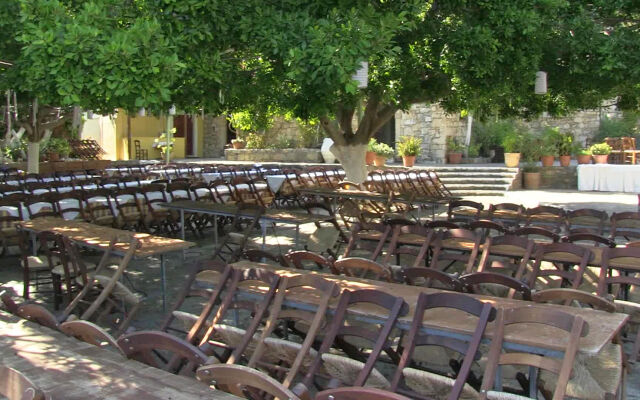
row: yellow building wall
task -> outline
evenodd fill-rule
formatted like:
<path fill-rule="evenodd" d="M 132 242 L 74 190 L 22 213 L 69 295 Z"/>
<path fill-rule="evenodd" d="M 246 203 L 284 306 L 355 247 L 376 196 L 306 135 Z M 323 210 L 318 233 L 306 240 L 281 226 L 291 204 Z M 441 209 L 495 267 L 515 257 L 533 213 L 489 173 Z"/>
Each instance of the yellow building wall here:
<path fill-rule="evenodd" d="M 145 149 L 148 151 L 149 159 L 158 159 L 161 157 L 159 149 L 153 148 L 152 143 L 161 133 L 166 131 L 167 120 L 166 116 L 157 117 L 153 116 L 149 116 L 141 117 L 136 115 L 131 117 L 131 132 L 132 140 L 140 140 L 141 149 Z M 120 110 L 115 122 L 116 128 L 116 158 L 122 160 L 127 160 L 133 158 L 135 154 L 129 156 L 128 151 L 128 135 L 127 116 L 126 112 Z M 196 140 L 197 144 L 195 156 L 202 157 L 204 144 L 204 122 L 201 115 L 194 115 L 195 126 L 194 134 L 197 135 Z M 174 146 L 171 158 L 186 158 L 186 138 L 175 138 Z M 132 144 L 132 152 L 135 150 Z"/>

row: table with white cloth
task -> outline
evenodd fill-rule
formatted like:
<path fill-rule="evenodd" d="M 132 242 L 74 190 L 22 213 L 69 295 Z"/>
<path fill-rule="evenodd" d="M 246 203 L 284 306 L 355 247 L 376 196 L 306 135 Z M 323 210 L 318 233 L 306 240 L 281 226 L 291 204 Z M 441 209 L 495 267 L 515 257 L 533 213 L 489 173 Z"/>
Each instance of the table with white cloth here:
<path fill-rule="evenodd" d="M 577 166 L 578 178 L 578 190 L 583 191 L 598 191 L 617 192 L 640 193 L 640 165 L 599 164 L 585 164 Z"/>

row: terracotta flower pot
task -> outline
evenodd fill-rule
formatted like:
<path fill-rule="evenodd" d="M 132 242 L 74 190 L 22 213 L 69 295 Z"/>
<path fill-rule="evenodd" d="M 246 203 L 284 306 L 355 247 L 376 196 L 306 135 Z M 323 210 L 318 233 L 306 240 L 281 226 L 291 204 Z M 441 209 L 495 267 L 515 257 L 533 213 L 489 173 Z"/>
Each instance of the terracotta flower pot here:
<path fill-rule="evenodd" d="M 569 155 L 561 155 L 559 158 L 560 165 L 564 167 L 568 167 L 570 164 L 571 160 L 571 156 Z"/>
<path fill-rule="evenodd" d="M 553 165 L 555 158 L 554 156 L 550 155 L 543 155 L 541 158 L 542 166 L 545 167 L 549 167 Z"/>
<path fill-rule="evenodd" d="M 448 153 L 447 155 L 447 159 L 449 164 L 458 164 L 461 162 L 463 153 Z"/>
<path fill-rule="evenodd" d="M 592 159 L 592 157 L 591 155 L 587 155 L 581 154 L 583 155 L 577 155 L 576 157 L 578 164 L 590 164 Z"/>
<path fill-rule="evenodd" d="M 513 168 L 518 167 L 520 159 L 521 153 L 504 153 L 504 159 L 505 165 L 506 167 Z"/>
<path fill-rule="evenodd" d="M 416 156 L 402 156 L 403 160 L 403 166 L 406 167 L 413 167 L 415 163 Z"/>
<path fill-rule="evenodd" d="M 368 151 L 366 152 L 365 161 L 366 165 L 371 165 L 373 164 L 376 157 L 376 153 L 372 151 Z"/>
<path fill-rule="evenodd" d="M 231 142 L 233 148 L 236 149 L 244 149 L 246 144 L 245 142 L 241 141 Z"/>
<path fill-rule="evenodd" d="M 541 177 L 541 173 L 539 172 L 525 172 L 523 173 L 524 181 L 524 188 L 534 190 L 539 189 L 540 185 Z"/>
<path fill-rule="evenodd" d="M 608 160 L 608 155 L 593 155 L 593 159 L 595 164 L 606 164 Z"/>
<path fill-rule="evenodd" d="M 58 161 L 60 161 L 60 157 L 59 153 L 55 152 L 49 152 L 48 155 L 48 160 L 53 162 Z"/>
<path fill-rule="evenodd" d="M 387 158 L 384 156 L 380 156 L 376 155 L 376 156 L 373 163 L 375 167 L 380 167 L 384 166 Z"/>

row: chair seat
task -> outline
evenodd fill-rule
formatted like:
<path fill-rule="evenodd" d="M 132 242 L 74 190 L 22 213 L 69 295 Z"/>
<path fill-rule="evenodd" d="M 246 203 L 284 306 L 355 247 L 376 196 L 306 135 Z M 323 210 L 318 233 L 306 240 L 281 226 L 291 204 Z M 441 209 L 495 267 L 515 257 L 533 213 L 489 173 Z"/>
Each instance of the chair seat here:
<path fill-rule="evenodd" d="M 246 333 L 245 329 L 238 328 L 230 325 L 222 324 L 214 324 L 214 330 L 212 336 L 213 340 L 223 343 L 230 348 L 234 348 L 241 344 L 243 338 Z M 255 343 L 252 347 L 251 342 L 248 346 L 253 348 L 247 348 L 247 353 L 252 353 L 255 348 Z"/>
<path fill-rule="evenodd" d="M 338 380 L 345 386 L 352 386 L 361 370 L 363 369 L 365 364 L 359 361 L 339 355 L 328 353 L 322 354 L 323 366 L 330 376 Z M 365 383 L 365 387 L 371 387 L 383 389 L 389 389 L 391 385 L 387 379 L 376 369 L 374 368 Z"/>
<path fill-rule="evenodd" d="M 606 393 L 615 394 L 622 379 L 623 361 L 623 350 L 621 345 L 612 343 L 608 343 L 596 356 L 583 358 L 578 355 L 578 361 L 583 362 L 591 375 Z"/>
<path fill-rule="evenodd" d="M 64 268 L 62 264 L 58 264 L 60 265 L 57 265 L 51 270 L 52 274 L 61 275 L 59 276 L 64 276 L 65 273 Z M 94 263 L 90 262 L 85 262 L 84 264 L 88 271 L 89 270 L 95 270 L 96 266 L 98 266 Z M 73 278 L 77 275 L 72 271 L 70 269 L 70 273 Z"/>
<path fill-rule="evenodd" d="M 320 253 L 332 248 L 335 244 L 339 236 L 339 232 L 332 226 L 328 227 L 322 227 L 315 230 L 309 237 L 307 243 L 307 248 L 309 251 L 318 252 Z"/>
<path fill-rule="evenodd" d="M 118 281 L 115 286 L 111 293 L 112 296 L 117 298 L 129 304 L 135 305 L 141 303 L 142 297 L 128 289 L 125 285 Z M 112 278 L 107 276 L 101 275 L 94 275 L 93 277 L 94 283 L 104 287 L 109 284 Z M 83 285 L 82 276 L 76 277 L 76 282 Z"/>
<path fill-rule="evenodd" d="M 291 366 L 301 350 L 302 344 L 290 341 L 276 338 L 269 338 L 264 339 L 265 349 L 261 357 L 261 361 L 269 362 L 274 364 L 282 360 Z M 308 369 L 311 365 L 318 354 L 316 350 L 310 347 L 308 355 L 303 359 L 302 366 L 303 369 Z"/>
<path fill-rule="evenodd" d="M 431 398 L 442 399 L 447 397 L 455 383 L 455 379 L 445 376 L 426 371 L 410 368 L 406 368 L 402 371 L 404 376 L 405 382 L 408 387 L 415 392 Z M 479 393 L 466 382 L 458 399 L 474 400 L 479 398 Z"/>
<path fill-rule="evenodd" d="M 30 270 L 48 270 L 50 267 L 47 258 L 44 256 L 27 256 L 27 265 Z M 60 264 L 60 259 L 54 256 L 52 258 L 52 262 L 54 266 Z M 20 263 L 21 266 L 24 267 L 23 263 Z"/>

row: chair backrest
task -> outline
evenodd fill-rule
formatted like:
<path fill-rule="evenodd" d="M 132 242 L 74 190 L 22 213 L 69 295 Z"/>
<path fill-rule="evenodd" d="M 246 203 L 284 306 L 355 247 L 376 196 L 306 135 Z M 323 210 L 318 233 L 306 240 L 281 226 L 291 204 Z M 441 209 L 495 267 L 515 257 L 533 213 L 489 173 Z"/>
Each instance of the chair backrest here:
<path fill-rule="evenodd" d="M 400 385 L 404 369 L 410 365 L 411 358 L 416 346 L 433 345 L 441 346 L 464 355 L 463 361 L 448 399 L 458 399 L 462 391 L 472 366 L 473 361 L 479 358 L 478 349 L 488 322 L 495 320 L 496 310 L 488 303 L 484 303 L 467 295 L 454 293 L 441 293 L 429 294 L 421 293 L 417 301 L 412 323 L 402 355 L 391 384 L 391 390 L 402 392 Z M 478 317 L 478 321 L 470 341 L 448 338 L 436 335 L 428 335 L 421 332 L 425 311 L 435 309 L 454 309 Z"/>
<path fill-rule="evenodd" d="M 334 268 L 339 272 L 351 277 L 365 277 L 392 282 L 393 280 L 393 271 L 387 266 L 365 258 L 357 257 L 348 257 L 334 261 Z"/>
<path fill-rule="evenodd" d="M 581 232 L 590 233 L 601 235 L 604 233 L 604 224 L 609 218 L 608 214 L 604 211 L 590 208 L 582 208 L 584 209 L 571 210 L 567 212 L 567 232 L 574 232 L 579 228 Z"/>
<path fill-rule="evenodd" d="M 259 249 L 247 249 L 243 251 L 243 257 L 248 260 L 254 262 L 264 262 L 269 263 L 269 262 L 285 267 L 289 267 L 284 257 L 280 254 L 275 255 L 267 251 Z"/>
<path fill-rule="evenodd" d="M 4 396 L 9 400 L 45 400 L 46 398 L 45 393 L 36 387 L 31 380 L 20 372 L 7 366 L 0 366 L 0 394 Z"/>
<path fill-rule="evenodd" d="M 640 286 L 640 277 L 637 277 L 636 274 L 626 274 L 622 273 L 617 275 L 609 276 L 608 271 L 612 268 L 623 270 L 622 264 L 640 265 L 640 247 L 629 247 L 625 248 L 603 248 L 602 253 L 601 267 L 597 293 L 599 296 L 604 297 L 609 291 L 616 297 L 626 292 L 620 290 L 620 286 Z"/>
<path fill-rule="evenodd" d="M 322 354 L 327 353 L 337 338 L 356 337 L 366 340 L 372 344 L 372 350 L 366 354 L 361 354 L 361 359 L 367 359 L 352 386 L 364 386 L 381 352 L 389 348 L 389 337 L 399 317 L 407 314 L 409 310 L 407 303 L 401 298 L 376 290 L 363 289 L 354 291 L 345 290 L 341 295 L 332 320 L 320 347 L 318 351 L 318 356 L 310 367 L 302 382 L 306 387 L 310 387 L 322 362 Z M 347 325 L 347 311 L 364 304 L 382 309 L 386 318 L 381 318 L 384 322 L 380 327 L 370 324 L 366 326 L 358 325 Z"/>
<path fill-rule="evenodd" d="M 522 205 L 513 203 L 499 203 L 497 204 L 491 204 L 488 211 L 488 218 L 489 220 L 502 222 L 505 226 L 515 227 L 513 226 L 519 226 L 523 218 L 526 209 Z"/>
<path fill-rule="evenodd" d="M 372 252 L 369 259 L 376 260 L 381 253 L 387 241 L 391 234 L 392 230 L 391 226 L 380 223 L 354 223 L 350 233 L 350 238 L 344 253 L 342 257 L 349 257 L 353 251 L 358 248 L 366 249 Z"/>
<path fill-rule="evenodd" d="M 422 267 L 415 267 L 403 269 L 404 278 L 406 283 L 413 286 L 436 287 L 436 288 L 450 290 L 458 292 L 462 292 L 465 286 L 454 276 L 434 269 Z"/>
<path fill-rule="evenodd" d="M 536 281 L 541 277 L 557 277 L 562 279 L 561 286 L 577 289 L 581 283 L 584 273 L 589 262 L 593 260 L 594 256 L 593 252 L 587 248 L 573 243 L 549 243 L 537 247 L 534 265 L 528 281 L 529 288 L 535 288 Z M 554 268 L 542 269 L 542 261 L 552 261 L 554 264 Z"/>
<path fill-rule="evenodd" d="M 434 232 L 426 227 L 404 220 L 400 221 L 396 220 L 392 220 L 387 222 L 392 228 L 392 235 L 383 261 L 386 265 L 391 262 L 391 257 L 396 256 L 396 264 L 400 264 L 400 258 L 403 253 L 414 257 L 413 266 L 419 266 L 426 258 L 426 252 L 431 244 Z"/>
<path fill-rule="evenodd" d="M 485 294 L 481 291 L 477 291 L 478 287 L 489 285 L 495 286 L 496 285 L 511 289 L 505 297 L 513 298 L 515 293 L 518 293 L 520 298 L 527 301 L 531 301 L 531 290 L 527 284 L 509 276 L 492 272 L 477 272 L 475 273 L 467 274 L 460 277 L 459 280 L 465 287 L 469 293 L 478 293 Z"/>
<path fill-rule="evenodd" d="M 530 208 L 525 211 L 526 220 L 525 225 L 528 226 L 538 226 L 546 228 L 554 232 L 559 234 L 566 225 L 566 211 L 562 208 L 551 206 L 537 206 L 539 207 Z"/>
<path fill-rule="evenodd" d="M 287 263 L 297 269 L 312 269 L 309 267 L 314 267 L 322 271 L 328 271 L 335 274 L 340 274 L 334 267 L 332 258 L 327 258 L 317 253 L 304 250 L 296 251 L 291 250 L 284 256 L 287 262 Z"/>
<path fill-rule="evenodd" d="M 156 331 L 140 331 L 121 336 L 117 341 L 117 345 L 121 348 L 127 358 L 133 359 L 144 363 L 150 366 L 164 370 L 175 374 L 188 375 L 192 375 L 197 367 L 207 364 L 208 357 L 198 348 L 184 340 L 164 332 Z M 166 362 L 173 357 L 180 357 L 182 363 L 178 363 L 178 368 L 173 362 Z M 159 355 L 158 351 L 171 353 L 172 357 L 164 357 Z"/>
<path fill-rule="evenodd" d="M 571 233 L 561 239 L 563 242 L 583 244 L 587 244 L 595 247 L 604 246 L 613 248 L 616 247 L 616 243 L 612 240 L 608 238 L 592 233 L 588 233 L 584 232 L 582 233 Z"/>
<path fill-rule="evenodd" d="M 219 364 L 215 365 L 207 365 L 198 369 L 197 374 L 197 378 L 209 385 L 215 385 L 216 389 L 230 393 L 243 398 L 251 399 L 272 397 L 278 400 L 300 400 L 300 398 L 273 378 L 255 369 L 240 365 Z M 268 395 L 263 397 L 260 395 L 256 396 L 256 392 Z M 253 392 L 253 395 L 248 395 L 246 391 Z"/>
<path fill-rule="evenodd" d="M 16 315 L 27 320 L 34 322 L 54 330 L 59 330 L 59 323 L 55 316 L 45 308 L 43 306 L 36 304 L 23 303 L 19 305 L 17 310 Z"/>
<path fill-rule="evenodd" d="M 610 230 L 610 239 L 615 240 L 632 241 L 630 240 L 640 239 L 640 212 L 621 212 L 612 214 L 610 220 L 611 225 Z"/>
<path fill-rule="evenodd" d="M 579 343 L 579 339 L 588 333 L 588 326 L 580 316 L 576 316 L 557 310 L 549 308 L 527 307 L 519 307 L 499 310 L 494 333 L 488 358 L 481 389 L 481 397 L 486 398 L 487 392 L 493 389 L 498 369 L 503 365 L 526 365 L 543 369 L 558 375 L 556 386 L 553 395 L 554 400 L 563 399 L 566 391 L 566 387 L 570 377 Z M 547 333 L 551 328 L 568 333 L 565 350 L 561 359 L 554 358 L 531 353 L 513 352 L 504 352 L 503 346 L 505 331 L 517 324 L 531 324 L 544 325 Z M 530 397 L 537 397 L 538 386 L 533 383 L 530 387 Z M 503 390 L 499 386 L 496 390 Z"/>
<path fill-rule="evenodd" d="M 397 393 L 375 388 L 363 387 L 340 387 L 342 388 L 329 389 L 318 392 L 314 398 L 314 400 L 409 400 L 409 398 Z"/>
<path fill-rule="evenodd" d="M 478 268 L 478 272 L 488 271 L 505 273 L 519 280 L 522 279 L 525 274 L 535 248 L 535 242 L 526 238 L 512 235 L 489 237 L 484 245 Z M 510 262 L 504 260 L 505 255 L 513 257 L 512 260 L 518 260 L 517 264 Z"/>
<path fill-rule="evenodd" d="M 479 253 L 482 237 L 474 232 L 466 229 L 459 228 L 441 231 L 434 237 L 433 252 L 430 268 L 442 270 L 442 261 L 451 262 L 443 269 L 446 269 L 455 262 L 459 262 L 464 264 L 464 271 L 468 273 L 472 272 L 475 268 Z M 448 248 L 451 246 L 455 248 Z"/>
<path fill-rule="evenodd" d="M 53 193 L 45 193 L 38 195 L 30 195 L 25 199 L 24 204 L 30 219 L 34 219 L 44 217 L 59 217 L 59 216 L 56 204 L 57 195 Z"/>
<path fill-rule="evenodd" d="M 111 347 L 123 354 L 122 350 L 117 343 L 116 339 L 103 329 L 97 325 L 91 322 L 83 320 L 75 320 L 71 321 L 67 321 L 60 324 L 60 330 L 67 335 L 74 337 L 79 340 L 93 345 L 99 347 Z"/>
<path fill-rule="evenodd" d="M 481 234 L 483 243 L 488 237 L 497 236 L 506 234 L 508 230 L 501 222 L 481 219 L 482 220 L 476 220 L 471 222 L 467 225 L 467 229 L 474 231 Z"/>
<path fill-rule="evenodd" d="M 532 301 L 539 303 L 562 303 L 566 305 L 572 305 L 581 307 L 586 306 L 595 309 L 608 312 L 615 312 L 616 308 L 614 303 L 602 297 L 581 290 L 566 288 L 551 288 L 553 289 L 548 289 L 537 291 L 532 295 Z"/>
<path fill-rule="evenodd" d="M 454 222 L 460 222 L 458 221 L 468 222 L 479 219 L 481 212 L 484 208 L 484 204 L 469 200 L 453 200 L 449 202 L 447 213 L 447 220 Z"/>
<path fill-rule="evenodd" d="M 520 228 L 513 231 L 513 235 L 518 236 L 524 237 L 537 241 L 535 242 L 546 241 L 556 243 L 560 241 L 561 237 L 559 234 L 540 226 L 527 226 Z"/>
<path fill-rule="evenodd" d="M 248 363 L 249 366 L 255 366 L 260 359 L 265 349 L 265 339 L 269 337 L 280 322 L 304 324 L 308 328 L 304 334 L 304 339 L 297 356 L 282 383 L 287 387 L 291 385 L 309 352 L 320 330 L 326 328 L 327 322 L 326 315 L 330 302 L 340 294 L 340 290 L 337 284 L 316 275 L 306 274 L 281 278 L 280 284 L 272 306 L 269 311 L 269 316 L 255 350 Z M 294 297 L 303 291 L 307 295 L 311 294 L 318 298 L 318 306 L 314 312 L 297 309 L 288 309 L 283 307 L 283 303 L 289 296 Z M 227 363 L 231 363 L 236 360 L 230 358 Z"/>

